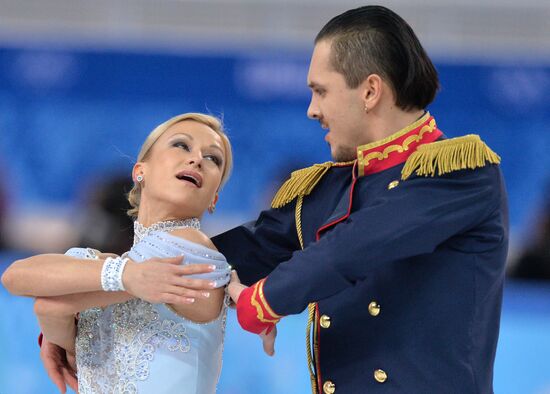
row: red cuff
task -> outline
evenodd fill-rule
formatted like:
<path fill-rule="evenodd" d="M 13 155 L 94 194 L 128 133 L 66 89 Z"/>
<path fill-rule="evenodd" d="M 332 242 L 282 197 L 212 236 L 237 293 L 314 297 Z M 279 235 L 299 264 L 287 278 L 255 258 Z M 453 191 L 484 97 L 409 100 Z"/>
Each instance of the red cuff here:
<path fill-rule="evenodd" d="M 237 315 L 239 323 L 243 329 L 254 333 L 259 334 L 266 330 L 266 334 L 270 332 L 280 320 L 281 316 L 275 313 L 269 305 L 263 294 L 263 286 L 266 278 L 264 278 L 252 286 L 245 289 L 241 294 L 237 303 Z"/>

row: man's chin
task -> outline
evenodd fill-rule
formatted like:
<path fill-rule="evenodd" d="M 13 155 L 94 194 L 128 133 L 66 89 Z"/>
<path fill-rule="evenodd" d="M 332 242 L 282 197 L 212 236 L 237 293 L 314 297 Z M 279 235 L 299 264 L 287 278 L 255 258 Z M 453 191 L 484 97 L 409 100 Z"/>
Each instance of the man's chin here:
<path fill-rule="evenodd" d="M 347 162 L 355 160 L 357 157 L 356 149 L 344 148 L 334 148 L 333 150 L 331 146 L 331 155 L 334 162 Z"/>

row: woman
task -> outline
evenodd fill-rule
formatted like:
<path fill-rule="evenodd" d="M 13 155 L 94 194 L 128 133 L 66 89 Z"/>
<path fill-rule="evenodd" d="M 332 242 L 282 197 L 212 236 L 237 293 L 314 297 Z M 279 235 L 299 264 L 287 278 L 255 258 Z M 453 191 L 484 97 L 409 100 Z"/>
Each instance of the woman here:
<path fill-rule="evenodd" d="M 78 372 L 78 392 L 86 393 L 214 393 L 220 372 L 225 320 L 225 295 L 223 287 L 229 280 L 230 267 L 208 238 L 199 229 L 199 219 L 206 210 L 213 212 L 218 198 L 218 191 L 229 176 L 232 162 L 231 147 L 219 121 L 211 116 L 193 113 L 175 116 L 153 130 L 144 143 L 133 168 L 134 187 L 129 194 L 130 215 L 136 218 L 134 225 L 134 247 L 121 257 L 99 253 L 90 249 L 73 248 L 64 255 L 41 255 L 14 262 L 1 277 L 4 285 L 12 294 L 36 297 L 35 308 L 45 339 L 66 349 L 69 360 L 76 352 L 76 365 Z M 211 292 L 184 290 L 180 286 L 192 288 L 207 279 Z M 169 264 L 146 262 L 151 257 L 174 257 Z M 186 262 L 180 264 L 184 253 Z"/>

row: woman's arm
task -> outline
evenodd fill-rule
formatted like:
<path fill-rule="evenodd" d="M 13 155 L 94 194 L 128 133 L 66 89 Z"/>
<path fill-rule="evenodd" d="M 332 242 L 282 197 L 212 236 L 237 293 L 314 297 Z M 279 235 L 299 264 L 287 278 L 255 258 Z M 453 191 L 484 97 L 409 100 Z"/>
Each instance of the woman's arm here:
<path fill-rule="evenodd" d="M 80 259 L 65 255 L 57 254 L 43 254 L 16 261 L 2 274 L 2 283 L 9 292 L 15 295 L 38 297 L 52 297 L 73 294 L 78 294 L 102 291 L 101 282 L 101 271 L 106 255 L 101 255 L 99 259 Z M 162 259 L 153 259 L 139 264 L 130 260 L 127 264 L 123 274 L 123 282 L 129 293 L 136 297 L 155 303 L 163 302 L 168 303 L 190 303 L 192 299 L 205 298 L 204 293 L 193 289 L 209 288 L 208 281 L 203 280 L 182 278 L 182 276 L 195 274 L 212 272 L 214 268 L 203 264 L 181 265 L 181 257 Z"/>
<path fill-rule="evenodd" d="M 133 297 L 125 292 L 92 292 L 49 297 L 39 297 L 35 299 L 34 310 L 36 315 L 44 337 L 49 341 L 63 348 L 71 354 L 74 354 L 75 338 L 76 334 L 75 321 L 75 315 L 79 312 L 94 307 L 101 307 L 113 304 L 127 301 Z"/>
<path fill-rule="evenodd" d="M 76 331 L 75 316 L 74 314 L 62 315 L 48 314 L 43 312 L 45 307 L 42 303 L 42 299 L 38 298 L 35 303 L 35 311 L 41 331 L 44 336 L 48 341 L 57 345 L 66 350 L 69 355 L 75 355 L 75 345 Z"/>
<path fill-rule="evenodd" d="M 60 254 L 43 254 L 16 261 L 8 267 L 2 276 L 2 283 L 7 290 L 14 295 L 38 297 L 49 296 L 56 296 L 77 293 L 82 293 L 102 290 L 101 283 L 101 272 L 104 259 L 77 259 L 73 257 Z"/>
<path fill-rule="evenodd" d="M 212 320 L 220 315 L 225 293 L 224 287 L 213 289 L 210 285 L 208 290 L 201 291 L 202 297 L 196 298 L 193 302 L 185 304 L 169 301 L 165 303 L 178 314 L 194 322 L 207 322 Z M 192 228 L 184 228 L 171 232 L 171 234 L 187 240 L 207 247 L 213 250 L 217 250 L 213 243 L 204 233 Z M 184 279 L 190 284 L 200 286 L 203 281 L 198 279 Z M 174 286 L 182 286 L 176 282 Z M 179 287 L 180 291 L 184 287 Z"/>

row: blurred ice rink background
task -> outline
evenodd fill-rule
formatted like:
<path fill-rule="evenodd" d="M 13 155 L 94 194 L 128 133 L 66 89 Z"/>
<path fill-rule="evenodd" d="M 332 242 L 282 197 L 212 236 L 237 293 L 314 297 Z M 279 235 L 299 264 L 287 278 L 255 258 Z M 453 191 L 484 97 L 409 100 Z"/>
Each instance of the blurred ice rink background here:
<path fill-rule="evenodd" d="M 74 245 L 124 248 L 128 226 L 122 213 L 120 198 L 129 180 L 130 169 L 142 141 L 152 128 L 174 114 L 193 111 L 222 115 L 234 147 L 235 165 L 233 176 L 221 194 L 216 214 L 205 219 L 204 228 L 211 235 L 256 217 L 291 170 L 330 158 L 319 124 L 306 118 L 309 92 L 305 81 L 314 35 L 332 16 L 365 3 L 352 1 L 300 0 L 0 0 L 0 272 L 16 258 L 42 252 L 61 252 Z M 508 283 L 506 288 L 495 374 L 496 394 L 550 394 L 550 2 L 541 0 L 507 1 L 398 0 L 380 3 L 393 9 L 410 23 L 439 69 L 442 89 L 430 110 L 447 136 L 477 133 L 500 155 L 509 193 L 512 231 Z M 231 311 L 219 394 L 309 393 L 304 343 L 306 318 L 302 315 L 285 319 L 280 328 L 275 359 L 262 355 L 260 340 L 240 330 Z M 0 394 L 55 393 L 40 364 L 36 342 L 38 329 L 32 313 L 32 300 L 10 297 L 2 287 L 0 291 Z"/>

